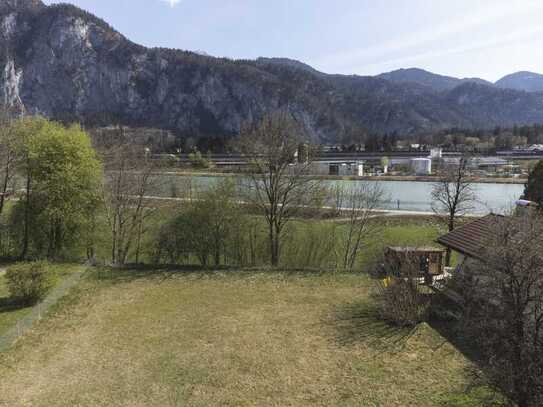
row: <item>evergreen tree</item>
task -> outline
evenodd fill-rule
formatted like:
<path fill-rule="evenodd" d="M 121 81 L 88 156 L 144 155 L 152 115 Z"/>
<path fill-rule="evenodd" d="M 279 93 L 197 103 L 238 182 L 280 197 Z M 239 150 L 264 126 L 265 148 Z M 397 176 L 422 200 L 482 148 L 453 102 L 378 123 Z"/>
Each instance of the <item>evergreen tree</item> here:
<path fill-rule="evenodd" d="M 527 183 L 525 184 L 525 188 L 523 198 L 537 203 L 543 208 L 543 160 L 539 161 L 529 175 Z"/>

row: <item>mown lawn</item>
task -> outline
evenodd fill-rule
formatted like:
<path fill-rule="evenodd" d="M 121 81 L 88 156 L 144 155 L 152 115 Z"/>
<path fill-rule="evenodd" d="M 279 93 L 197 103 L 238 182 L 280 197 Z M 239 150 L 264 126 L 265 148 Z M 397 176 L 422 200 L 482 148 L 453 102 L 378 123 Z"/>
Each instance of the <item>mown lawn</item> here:
<path fill-rule="evenodd" d="M 379 322 L 373 313 L 370 294 L 372 282 L 366 275 L 353 273 L 291 274 L 268 271 L 175 272 L 97 271 L 81 282 L 80 287 L 60 304 L 53 315 L 42 322 L 10 351 L 0 356 L 0 406 L 212 406 L 216 405 L 253 406 L 271 405 L 276 406 L 316 405 L 327 406 L 479 406 L 481 390 L 468 391 L 466 369 L 472 365 L 455 347 L 428 325 L 423 324 L 413 330 L 398 329 Z"/>

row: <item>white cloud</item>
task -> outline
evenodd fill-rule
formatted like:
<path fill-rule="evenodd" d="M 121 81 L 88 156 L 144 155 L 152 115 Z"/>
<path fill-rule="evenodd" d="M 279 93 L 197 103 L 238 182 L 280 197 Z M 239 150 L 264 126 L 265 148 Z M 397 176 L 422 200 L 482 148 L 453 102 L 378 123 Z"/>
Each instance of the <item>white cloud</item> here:
<path fill-rule="evenodd" d="M 488 39 L 484 39 L 466 44 L 440 49 L 436 49 L 425 51 L 421 51 L 408 56 L 381 60 L 375 63 L 364 65 L 357 67 L 358 70 L 372 74 L 376 74 L 399 67 L 411 66 L 411 64 L 424 61 L 431 62 L 443 57 L 456 54 L 464 54 L 476 51 L 481 51 L 491 49 L 500 49 L 507 46 L 516 46 L 533 43 L 529 41 L 539 38 L 543 35 L 543 27 L 538 26 L 536 27 L 527 27 L 520 30 L 509 32 L 501 36 Z"/>
<path fill-rule="evenodd" d="M 462 52 L 480 48 L 487 42 L 491 45 L 505 40 L 510 41 L 518 37 L 523 37 L 527 35 L 526 31 L 519 33 L 511 33 L 497 39 L 488 39 L 462 46 L 440 52 L 433 55 L 433 51 L 425 51 L 433 45 L 439 44 L 446 40 L 450 40 L 460 34 L 473 31 L 485 25 L 495 25 L 504 20 L 517 21 L 522 17 L 536 14 L 543 11 L 543 2 L 536 0 L 525 0 L 521 8 L 517 2 L 507 0 L 503 2 L 496 2 L 492 8 L 485 6 L 472 10 L 460 19 L 452 20 L 438 25 L 434 24 L 420 30 L 415 30 L 411 32 L 403 33 L 387 41 L 357 49 L 343 50 L 331 55 L 324 55 L 316 59 L 313 64 L 327 71 L 345 70 L 357 66 L 365 65 L 369 67 L 373 67 L 395 63 L 404 63 L 417 60 L 423 57 L 437 56 Z M 415 55 L 403 58 L 395 56 L 404 53 L 411 53 Z"/>
<path fill-rule="evenodd" d="M 167 3 L 173 8 L 174 7 L 182 1 L 180 0 L 160 0 Z"/>

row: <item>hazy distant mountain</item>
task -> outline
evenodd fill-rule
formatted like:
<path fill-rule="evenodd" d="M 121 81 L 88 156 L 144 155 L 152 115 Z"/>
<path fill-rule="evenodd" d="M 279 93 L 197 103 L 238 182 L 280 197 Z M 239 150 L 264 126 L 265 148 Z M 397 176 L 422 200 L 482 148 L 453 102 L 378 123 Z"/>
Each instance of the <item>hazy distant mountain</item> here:
<path fill-rule="evenodd" d="M 478 128 L 488 128 L 490 123 L 501 126 L 510 126 L 516 123 L 542 123 L 543 101 L 543 94 L 535 93 L 528 93 L 510 89 L 501 89 L 495 86 L 488 86 L 475 83 L 465 83 L 446 93 L 446 100 L 447 104 L 457 106 L 463 113 L 463 118 L 471 123 L 472 126 Z"/>
<path fill-rule="evenodd" d="M 481 80 L 464 80 L 446 77 L 419 70 L 402 70 L 376 77 L 333 75 L 324 74 L 301 62 L 282 58 L 265 58 L 236 61 L 177 50 L 144 47 L 131 42 L 102 20 L 74 6 L 63 4 L 47 6 L 38 0 L 0 0 L 0 100 L 29 113 L 38 113 L 56 119 L 81 121 L 89 125 L 101 125 L 114 123 L 170 129 L 180 137 L 196 137 L 204 135 L 235 135 L 244 121 L 260 117 L 264 113 L 280 109 L 288 111 L 301 122 L 314 139 L 333 142 L 363 131 L 413 133 L 453 127 L 490 127 L 501 125 L 543 123 L 543 93 L 529 93 L 490 86 Z"/>
<path fill-rule="evenodd" d="M 491 83 L 479 78 L 467 78 L 461 79 L 453 77 L 440 75 L 417 68 L 410 68 L 406 69 L 401 69 L 378 75 L 377 77 L 391 81 L 402 83 L 413 83 L 425 86 L 437 91 L 443 91 L 450 90 L 464 83 L 477 83 L 487 85 L 492 85 Z"/>
<path fill-rule="evenodd" d="M 323 74 L 309 65 L 299 61 L 287 58 L 279 58 L 259 57 L 256 62 L 263 65 L 273 65 L 273 64 L 291 67 L 291 68 L 304 70 L 308 72 L 318 74 Z"/>
<path fill-rule="evenodd" d="M 496 82 L 496 86 L 502 88 L 506 88 L 519 90 L 523 90 L 529 92 L 543 92 L 543 75 L 536 73 L 525 71 L 521 71 L 506 76 Z"/>

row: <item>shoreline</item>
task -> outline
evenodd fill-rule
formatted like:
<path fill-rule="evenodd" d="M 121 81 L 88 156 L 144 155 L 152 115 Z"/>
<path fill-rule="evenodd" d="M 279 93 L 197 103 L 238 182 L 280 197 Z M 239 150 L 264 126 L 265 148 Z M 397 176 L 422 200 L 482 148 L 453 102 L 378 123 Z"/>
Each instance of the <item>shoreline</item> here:
<path fill-rule="evenodd" d="M 438 213 L 430 211 L 421 211 L 406 209 L 407 210 L 397 209 L 375 208 L 366 210 L 370 213 L 372 213 L 371 218 L 398 217 L 438 217 L 436 218 L 447 216 L 447 213 Z M 194 200 L 190 198 L 173 197 L 151 196 L 143 196 L 145 200 L 160 202 L 191 202 Z M 484 214 L 476 213 L 465 213 L 467 214 L 459 215 L 459 218 L 475 218 L 484 216 Z M 334 208 L 330 206 L 324 206 L 316 210 L 324 212 L 334 210 Z M 332 217 L 325 220 L 330 221 L 341 221 L 347 219 L 345 218 L 338 217 L 336 218 Z M 340 211 L 345 212 L 352 210 L 348 207 L 343 207 L 338 210 Z M 247 203 L 239 200 L 239 204 L 247 205 Z M 193 199 L 197 201 L 199 199 Z M 308 217 L 311 219 L 314 217 Z"/>

